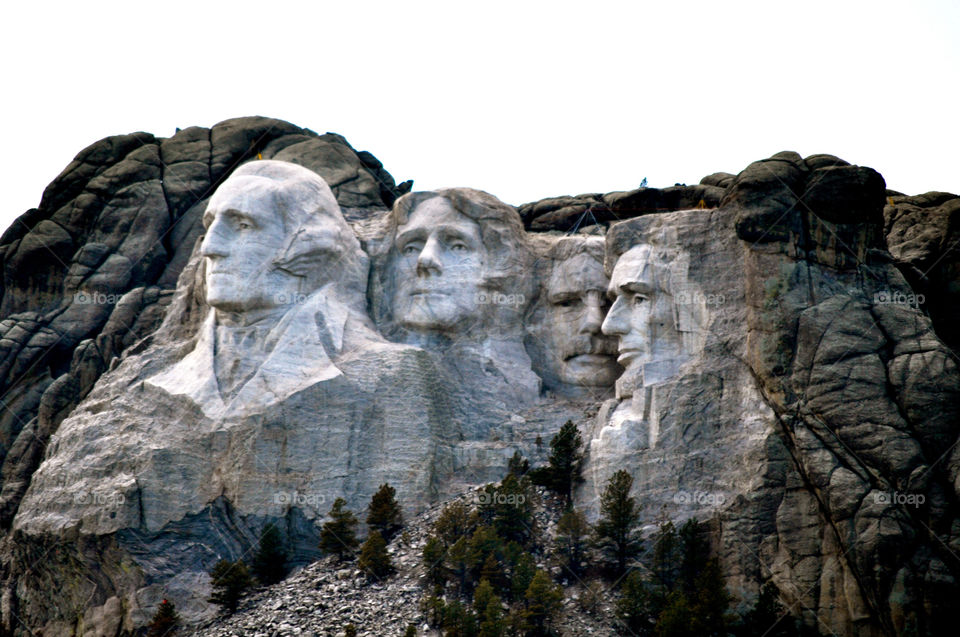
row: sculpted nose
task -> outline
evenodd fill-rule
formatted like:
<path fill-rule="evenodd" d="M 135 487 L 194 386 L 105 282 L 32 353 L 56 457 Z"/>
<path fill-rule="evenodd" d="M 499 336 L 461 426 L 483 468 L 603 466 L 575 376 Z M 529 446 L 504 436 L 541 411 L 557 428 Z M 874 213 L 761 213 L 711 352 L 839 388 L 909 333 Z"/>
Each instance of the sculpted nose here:
<path fill-rule="evenodd" d="M 208 228 L 200 247 L 200 254 L 204 257 L 225 257 L 228 253 L 227 242 L 222 235 L 219 222 L 216 221 Z"/>
<path fill-rule="evenodd" d="M 602 304 L 599 300 L 589 299 L 586 304 L 586 310 L 579 331 L 582 333 L 597 335 L 601 334 L 601 328 L 604 321 L 604 308 Z"/>
<path fill-rule="evenodd" d="M 602 333 L 611 336 L 620 336 L 626 334 L 628 330 L 625 315 L 625 304 L 622 297 L 617 297 L 602 323 L 601 328 Z"/>
<path fill-rule="evenodd" d="M 417 261 L 417 271 L 419 275 L 426 276 L 432 273 L 438 275 L 442 273 L 442 269 L 439 251 L 441 247 L 438 242 L 434 237 L 430 237 L 426 242 L 423 247 Z"/>

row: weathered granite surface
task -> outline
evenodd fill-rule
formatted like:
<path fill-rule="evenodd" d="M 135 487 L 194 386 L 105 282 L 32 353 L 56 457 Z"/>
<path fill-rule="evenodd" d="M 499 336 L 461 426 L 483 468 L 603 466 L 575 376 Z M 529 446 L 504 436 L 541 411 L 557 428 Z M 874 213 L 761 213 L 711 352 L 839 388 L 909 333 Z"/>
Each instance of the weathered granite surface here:
<path fill-rule="evenodd" d="M 465 188 L 407 195 L 370 153 L 356 152 L 338 134 L 319 135 L 277 120 L 243 118 L 161 139 L 144 133 L 106 139 L 88 148 L 49 186 L 38 209 L 27 212 L 0 240 L 4 269 L 0 339 L 4 411 L 0 419 L 2 624 L 17 634 L 110 635 L 142 625 L 162 597 L 172 598 L 187 619 L 209 617 L 206 571 L 219 558 L 245 555 L 267 522 L 283 524 L 297 540 L 293 562 L 314 560 L 319 525 L 336 496 L 359 512 L 382 481 L 393 483 L 406 510 L 418 512 L 469 486 L 499 479 L 515 449 L 539 463 L 549 438 L 569 418 L 583 430 L 590 453 L 576 503 L 595 516 L 599 491 L 613 470 L 631 471 L 648 529 L 658 520 L 710 519 L 730 592 L 738 603 L 750 604 L 762 583 L 772 580 L 792 612 L 823 632 L 852 635 L 935 634 L 949 626 L 950 602 L 958 593 L 960 526 L 960 375 L 957 370 L 958 196 L 940 192 L 911 197 L 888 191 L 880 174 L 828 155 L 779 153 L 736 174 L 714 173 L 696 185 L 552 198 L 514 208 L 481 191 Z M 316 172 L 315 195 L 292 195 L 295 168 L 288 161 Z M 243 233 L 267 212 L 279 220 L 251 238 Z M 248 185 L 280 173 L 281 195 Z"/>

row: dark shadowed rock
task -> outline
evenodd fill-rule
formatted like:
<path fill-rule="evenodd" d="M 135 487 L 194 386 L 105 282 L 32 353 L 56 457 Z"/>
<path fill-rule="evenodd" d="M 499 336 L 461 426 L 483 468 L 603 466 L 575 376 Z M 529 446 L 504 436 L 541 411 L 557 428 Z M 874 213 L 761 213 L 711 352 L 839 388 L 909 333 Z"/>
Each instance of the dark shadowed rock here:
<path fill-rule="evenodd" d="M 885 183 L 880 174 L 869 168 L 854 166 L 826 166 L 812 169 L 800 200 L 822 219 L 835 223 L 882 223 L 882 212 L 885 201 Z"/>
<path fill-rule="evenodd" d="M 664 188 L 640 188 L 635 190 L 602 194 L 586 194 L 573 197 L 554 197 L 521 205 L 518 209 L 526 227 L 534 231 L 560 230 L 565 232 L 598 224 L 604 225 L 646 214 L 696 208 L 716 208 L 723 196 L 724 189 L 715 185 L 700 184 L 692 186 L 676 186 Z"/>
<path fill-rule="evenodd" d="M 757 242 L 783 241 L 798 229 L 792 222 L 796 219 L 796 215 L 784 215 L 798 206 L 799 196 L 803 191 L 809 170 L 800 158 L 787 155 L 780 157 L 776 155 L 768 159 L 754 162 L 738 175 L 725 193 L 720 205 L 737 207 L 741 212 L 736 223 L 737 232 L 741 239 Z"/>
<path fill-rule="evenodd" d="M 914 197 L 890 197 L 883 211 L 885 236 L 888 249 L 915 292 L 923 296 L 922 303 L 929 312 L 939 335 L 956 351 L 960 351 L 960 323 L 957 319 L 957 308 L 960 303 L 960 197 L 947 193 L 928 193 Z"/>
<path fill-rule="evenodd" d="M 701 179 L 700 184 L 725 188 L 732 184 L 735 175 L 724 172 L 717 172 L 706 176 Z"/>

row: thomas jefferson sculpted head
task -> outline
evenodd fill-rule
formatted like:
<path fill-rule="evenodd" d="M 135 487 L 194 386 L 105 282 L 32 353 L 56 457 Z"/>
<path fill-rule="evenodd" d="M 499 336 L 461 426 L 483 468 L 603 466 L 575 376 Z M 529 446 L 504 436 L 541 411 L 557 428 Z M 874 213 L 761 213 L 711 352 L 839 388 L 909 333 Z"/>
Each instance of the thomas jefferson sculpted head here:
<path fill-rule="evenodd" d="M 368 263 L 356 237 L 344 219 L 331 190 L 319 175 L 301 166 L 285 162 L 264 160 L 247 163 L 236 170 L 217 190 L 210 201 L 203 218 L 206 234 L 201 246 L 206 268 L 205 279 L 207 303 L 216 310 L 218 321 L 244 324 L 281 315 L 322 286 L 335 282 L 337 298 L 354 306 L 358 295 L 362 296 L 366 280 Z"/>
<path fill-rule="evenodd" d="M 412 332 L 431 332 L 455 335 L 470 332 L 476 325 L 485 326 L 512 313 L 518 314 L 528 295 L 522 276 L 528 259 L 521 220 L 515 209 L 484 192 L 466 188 L 454 188 L 442 190 L 406 194 L 396 202 L 390 214 L 390 230 L 393 237 L 392 258 L 395 286 L 392 299 L 392 317 L 398 325 Z"/>

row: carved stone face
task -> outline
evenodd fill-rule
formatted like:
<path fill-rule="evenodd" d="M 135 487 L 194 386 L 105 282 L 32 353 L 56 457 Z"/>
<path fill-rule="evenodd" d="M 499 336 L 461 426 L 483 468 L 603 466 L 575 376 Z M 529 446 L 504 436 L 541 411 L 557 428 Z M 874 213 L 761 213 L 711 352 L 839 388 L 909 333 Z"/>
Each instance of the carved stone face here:
<path fill-rule="evenodd" d="M 398 227 L 395 242 L 398 255 L 397 270 L 397 287 L 394 299 L 394 315 L 401 326 L 413 330 L 458 332 L 477 318 L 485 254 L 479 226 L 476 222 L 455 210 L 446 198 L 434 197 L 418 205 L 409 217 L 408 222 Z"/>
<path fill-rule="evenodd" d="M 208 304 L 216 309 L 229 312 L 246 312 L 269 309 L 289 304 L 300 292 L 301 278 L 277 268 L 275 261 L 289 240 L 272 191 L 258 177 L 239 177 L 224 184 L 213 196 L 204 215 L 206 235 L 201 245 L 201 254 L 206 260 L 206 292 Z M 331 227 L 331 237 L 336 237 L 336 229 Z"/>
<path fill-rule="evenodd" d="M 619 348 L 618 362 L 625 368 L 625 377 L 638 378 L 644 367 L 653 363 L 667 363 L 678 360 L 681 355 L 681 339 L 675 323 L 673 297 L 666 289 L 666 264 L 657 263 L 652 258 L 649 246 L 641 245 L 632 248 L 620 256 L 614 268 L 608 289 L 608 296 L 613 303 L 602 326 L 603 333 L 618 338 Z"/>
<path fill-rule="evenodd" d="M 585 387 L 611 387 L 622 370 L 616 361 L 617 341 L 601 333 L 601 326 L 610 305 L 605 295 L 608 282 L 601 262 L 586 253 L 580 253 L 556 265 L 547 286 L 547 305 L 550 328 L 547 334 L 549 354 L 548 359 L 558 379 L 564 383 Z"/>

